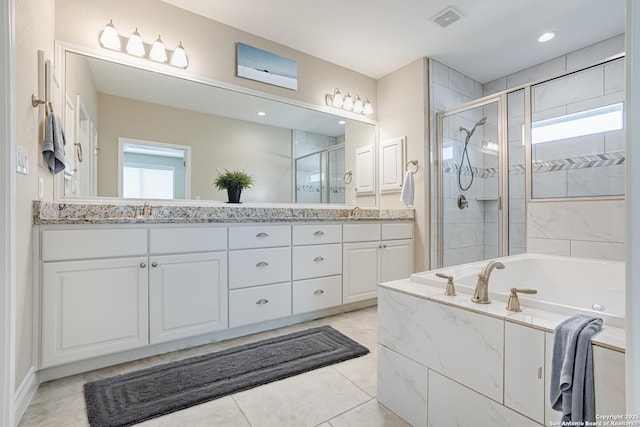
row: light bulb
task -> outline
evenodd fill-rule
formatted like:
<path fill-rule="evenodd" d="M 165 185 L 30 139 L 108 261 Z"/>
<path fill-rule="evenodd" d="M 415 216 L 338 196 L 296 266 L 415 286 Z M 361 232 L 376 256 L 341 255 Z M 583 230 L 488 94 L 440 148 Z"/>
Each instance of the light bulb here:
<path fill-rule="evenodd" d="M 121 45 L 119 36 L 117 31 L 111 19 L 110 22 L 106 25 L 101 34 L 99 40 L 101 45 L 105 48 L 116 50 L 121 50 Z"/>
<path fill-rule="evenodd" d="M 145 50 L 143 42 L 137 28 L 132 34 L 126 46 L 127 53 L 136 56 L 145 56 Z"/>
<path fill-rule="evenodd" d="M 339 108 L 341 108 L 343 105 L 344 100 L 339 90 L 339 89 L 336 88 L 334 92 L 332 103 L 333 106 Z"/>
<path fill-rule="evenodd" d="M 368 98 L 364 104 L 363 110 L 363 114 L 368 115 L 373 113 L 373 109 L 371 104 Z"/>
<path fill-rule="evenodd" d="M 364 106 L 362 101 L 359 96 L 356 96 L 356 99 L 353 106 L 353 112 L 358 113 L 358 114 L 363 112 Z"/>
<path fill-rule="evenodd" d="M 167 55 L 165 47 L 159 35 L 157 39 L 153 44 L 151 50 L 149 54 L 149 58 L 155 61 L 163 63 L 167 61 Z"/>
<path fill-rule="evenodd" d="M 170 61 L 170 64 L 177 67 L 186 68 L 188 65 L 188 59 L 185 51 L 181 41 L 178 46 L 174 51 Z"/>
<path fill-rule="evenodd" d="M 342 108 L 346 110 L 352 110 L 354 106 L 354 104 L 353 99 L 349 93 L 350 92 L 346 92 L 346 96 L 344 98 L 343 104 Z"/>

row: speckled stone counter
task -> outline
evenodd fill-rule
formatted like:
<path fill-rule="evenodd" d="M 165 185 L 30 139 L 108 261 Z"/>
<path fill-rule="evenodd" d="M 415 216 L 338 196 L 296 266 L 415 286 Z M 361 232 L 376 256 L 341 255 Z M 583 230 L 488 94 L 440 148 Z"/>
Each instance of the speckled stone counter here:
<path fill-rule="evenodd" d="M 155 218 L 134 218 L 136 206 L 129 204 L 65 203 L 49 203 L 33 201 L 33 221 L 34 225 L 57 224 L 117 224 L 190 223 L 226 223 L 249 222 L 313 222 L 336 221 L 344 222 L 355 221 L 414 221 L 414 209 L 384 209 L 361 207 L 353 216 L 349 215 L 354 207 L 340 206 L 329 206 L 325 207 L 286 205 L 259 205 L 245 204 L 239 205 L 217 204 L 187 205 L 183 204 L 169 205 L 152 204 L 155 214 Z"/>

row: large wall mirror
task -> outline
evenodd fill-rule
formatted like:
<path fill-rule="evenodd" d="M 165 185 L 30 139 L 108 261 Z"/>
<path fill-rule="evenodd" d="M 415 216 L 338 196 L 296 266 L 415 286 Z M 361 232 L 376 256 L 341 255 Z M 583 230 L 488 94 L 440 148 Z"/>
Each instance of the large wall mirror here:
<path fill-rule="evenodd" d="M 187 78 L 178 77 L 134 66 L 127 62 L 110 60 L 111 56 L 58 44 L 59 57 L 64 61 L 61 74 L 62 87 L 60 104 L 64 106 L 65 128 L 67 139 L 65 173 L 58 174 L 56 190 L 58 199 L 125 198 L 226 201 L 226 194 L 212 185 L 218 170 L 231 169 L 244 170 L 255 178 L 255 187 L 242 193 L 244 202 L 320 203 L 376 205 L 376 194 L 358 194 L 354 175 L 357 150 L 377 144 L 377 128 L 374 121 L 347 118 L 306 107 Z"/>

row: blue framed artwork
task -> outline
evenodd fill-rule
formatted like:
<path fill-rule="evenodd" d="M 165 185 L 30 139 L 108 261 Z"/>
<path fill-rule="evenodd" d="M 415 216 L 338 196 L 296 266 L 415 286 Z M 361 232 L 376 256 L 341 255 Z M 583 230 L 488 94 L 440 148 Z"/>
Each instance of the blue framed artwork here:
<path fill-rule="evenodd" d="M 237 45 L 237 76 L 258 81 L 265 83 L 290 89 L 297 90 L 297 65 L 296 61 L 269 52 L 238 42 Z"/>

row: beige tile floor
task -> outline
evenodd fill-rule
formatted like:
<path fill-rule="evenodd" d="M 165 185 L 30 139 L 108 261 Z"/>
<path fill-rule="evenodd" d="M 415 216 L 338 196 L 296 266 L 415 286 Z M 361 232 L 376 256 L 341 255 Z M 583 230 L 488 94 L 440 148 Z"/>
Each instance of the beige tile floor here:
<path fill-rule="evenodd" d="M 368 355 L 309 372 L 228 396 L 139 424 L 146 427 L 158 426 L 163 427 L 223 426 L 271 427 L 292 426 L 346 427 L 409 426 L 404 421 L 376 401 L 376 373 L 377 309 L 373 307 L 218 343 L 166 354 L 52 381 L 41 385 L 34 398 L 20 422 L 19 427 L 59 427 L 88 426 L 82 387 L 85 382 L 107 377 L 266 338 L 316 326 L 328 324 L 370 349 Z"/>

